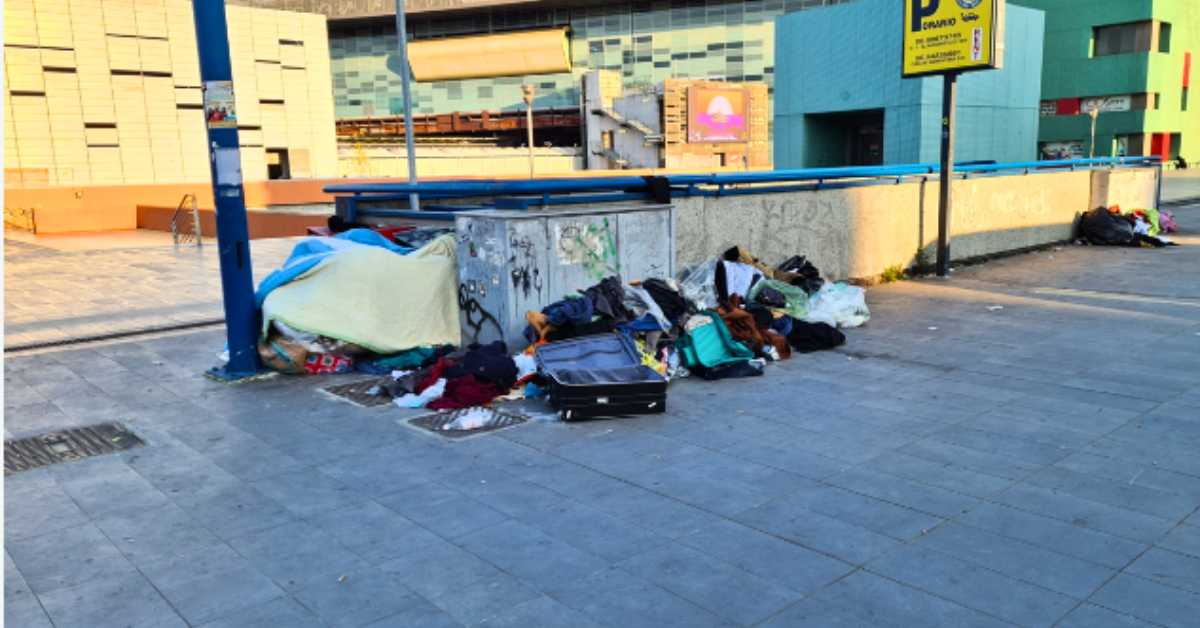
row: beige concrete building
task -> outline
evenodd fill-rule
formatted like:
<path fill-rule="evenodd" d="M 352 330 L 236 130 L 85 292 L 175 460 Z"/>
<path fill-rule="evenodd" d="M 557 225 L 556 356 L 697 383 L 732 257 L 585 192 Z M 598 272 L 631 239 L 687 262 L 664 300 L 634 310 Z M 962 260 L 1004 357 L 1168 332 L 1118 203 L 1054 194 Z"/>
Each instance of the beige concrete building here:
<path fill-rule="evenodd" d="M 206 183 L 210 177 L 195 33 L 190 0 L 5 0 L 4 7 L 5 86 L 4 166 L 6 188 Z M 229 5 L 227 12 L 244 180 L 250 182 L 278 178 L 330 178 L 339 175 L 325 16 Z"/>

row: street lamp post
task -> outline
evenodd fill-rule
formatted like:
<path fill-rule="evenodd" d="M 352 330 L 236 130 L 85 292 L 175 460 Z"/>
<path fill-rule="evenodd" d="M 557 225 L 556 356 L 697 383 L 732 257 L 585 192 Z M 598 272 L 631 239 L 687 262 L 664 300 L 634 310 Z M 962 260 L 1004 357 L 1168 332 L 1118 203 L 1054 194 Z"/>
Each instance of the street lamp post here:
<path fill-rule="evenodd" d="M 395 16 L 399 47 L 400 69 L 404 109 L 405 138 L 408 172 L 408 181 L 411 187 L 417 185 L 417 174 L 415 157 L 410 78 L 410 70 L 407 51 L 407 41 L 405 7 L 405 0 L 396 0 L 396 9 Z M 409 193 L 410 209 L 416 211 L 420 209 L 418 194 L 414 191 Z"/>
<path fill-rule="evenodd" d="M 1090 109 L 1089 114 L 1091 122 L 1089 158 L 1095 158 L 1095 153 L 1096 126 L 1099 113 L 1099 105 L 1097 104 Z"/>
<path fill-rule="evenodd" d="M 534 140 L 533 121 L 532 106 L 534 101 L 536 90 L 536 86 L 532 84 L 522 84 L 523 99 L 526 105 L 527 140 L 529 159 L 529 175 L 532 180 L 535 174 L 534 157 Z"/>

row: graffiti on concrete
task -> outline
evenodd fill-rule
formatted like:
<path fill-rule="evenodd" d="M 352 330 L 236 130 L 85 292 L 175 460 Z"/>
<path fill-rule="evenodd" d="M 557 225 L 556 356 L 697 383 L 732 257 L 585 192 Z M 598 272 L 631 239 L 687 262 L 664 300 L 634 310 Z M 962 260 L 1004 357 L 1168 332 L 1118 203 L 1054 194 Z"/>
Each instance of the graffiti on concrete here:
<path fill-rule="evenodd" d="M 577 224 L 563 226 L 558 234 L 557 243 L 558 255 L 561 263 L 569 265 L 580 264 L 590 276 L 597 280 L 620 273 L 620 266 L 615 235 L 607 217 L 598 223 Z"/>
<path fill-rule="evenodd" d="M 529 238 L 513 236 L 510 241 L 510 251 L 509 266 L 514 289 L 520 290 L 525 298 L 529 299 L 532 292 L 536 292 L 540 302 L 543 280 L 540 269 L 537 264 L 534 244 Z"/>
<path fill-rule="evenodd" d="M 487 311 L 478 300 L 486 297 L 487 288 L 486 282 L 468 280 L 458 285 L 458 304 L 463 317 L 464 326 L 472 331 L 470 341 L 474 342 L 478 341 L 483 328 L 489 324 L 495 327 L 499 335 L 503 336 L 503 331 L 499 322 L 494 315 Z"/>

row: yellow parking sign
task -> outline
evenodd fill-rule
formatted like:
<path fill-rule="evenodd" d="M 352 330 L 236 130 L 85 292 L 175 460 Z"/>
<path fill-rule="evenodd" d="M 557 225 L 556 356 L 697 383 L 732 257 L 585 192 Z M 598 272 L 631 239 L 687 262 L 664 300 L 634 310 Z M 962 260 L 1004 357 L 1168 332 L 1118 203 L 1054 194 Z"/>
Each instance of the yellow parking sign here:
<path fill-rule="evenodd" d="M 1004 0 L 904 0 L 903 59 L 902 76 L 909 77 L 1002 67 L 1003 53 Z"/>

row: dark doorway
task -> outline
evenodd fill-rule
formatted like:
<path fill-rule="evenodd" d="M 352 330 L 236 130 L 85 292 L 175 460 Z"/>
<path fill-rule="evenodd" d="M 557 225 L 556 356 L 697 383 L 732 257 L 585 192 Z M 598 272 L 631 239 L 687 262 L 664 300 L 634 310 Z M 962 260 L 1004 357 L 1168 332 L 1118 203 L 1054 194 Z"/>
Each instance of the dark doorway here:
<path fill-rule="evenodd" d="M 290 168 L 287 149 L 266 149 L 266 160 L 268 171 L 268 179 L 273 180 L 290 178 Z"/>
<path fill-rule="evenodd" d="M 809 114 L 805 116 L 805 167 L 863 166 L 882 165 L 884 158 L 884 110 L 877 109 L 821 114 Z"/>

